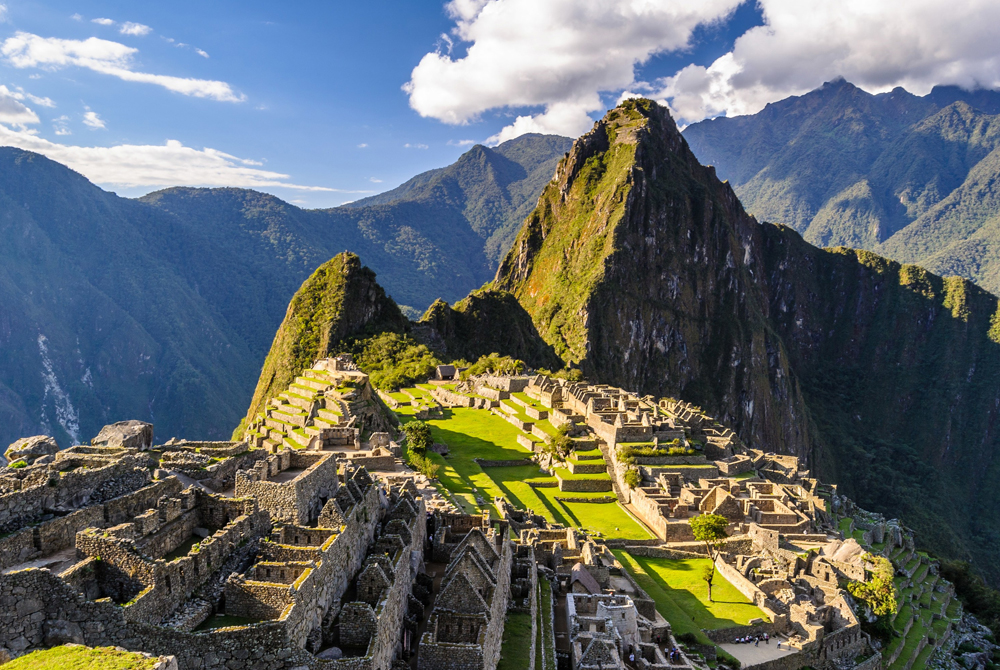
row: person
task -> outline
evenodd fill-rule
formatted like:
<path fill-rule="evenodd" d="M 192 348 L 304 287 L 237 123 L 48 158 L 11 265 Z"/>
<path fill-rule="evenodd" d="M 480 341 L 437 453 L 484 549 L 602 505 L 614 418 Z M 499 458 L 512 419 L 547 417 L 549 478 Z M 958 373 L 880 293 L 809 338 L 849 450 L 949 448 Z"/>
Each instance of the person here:
<path fill-rule="evenodd" d="M 777 643 L 777 649 L 780 650 L 781 648 L 781 644 L 780 639 Z"/>
<path fill-rule="evenodd" d="M 630 652 L 629 656 L 629 660 L 630 664 L 634 664 L 635 661 L 634 652 Z"/>
<path fill-rule="evenodd" d="M 759 646 L 759 636 L 757 637 L 755 637 L 754 644 L 755 648 Z"/>
<path fill-rule="evenodd" d="M 769 644 L 769 633 L 768 635 L 765 631 L 764 636 L 764 640 L 766 645 Z"/>

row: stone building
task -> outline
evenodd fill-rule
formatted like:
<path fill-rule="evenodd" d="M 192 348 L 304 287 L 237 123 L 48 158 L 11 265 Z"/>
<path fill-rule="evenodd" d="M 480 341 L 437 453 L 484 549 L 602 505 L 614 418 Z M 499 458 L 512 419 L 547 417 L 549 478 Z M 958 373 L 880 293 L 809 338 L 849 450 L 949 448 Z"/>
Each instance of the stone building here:
<path fill-rule="evenodd" d="M 493 670 L 498 662 L 509 595 L 513 560 L 513 545 L 507 538 L 508 526 L 502 522 L 490 528 L 475 527 L 478 518 L 460 519 L 454 514 L 450 520 L 458 527 L 473 526 L 461 540 L 448 548 L 448 564 L 424 633 L 419 642 L 418 670 Z M 452 533 L 452 527 L 437 529 L 437 534 L 446 537 Z M 435 553 L 443 552 L 435 542 Z"/>

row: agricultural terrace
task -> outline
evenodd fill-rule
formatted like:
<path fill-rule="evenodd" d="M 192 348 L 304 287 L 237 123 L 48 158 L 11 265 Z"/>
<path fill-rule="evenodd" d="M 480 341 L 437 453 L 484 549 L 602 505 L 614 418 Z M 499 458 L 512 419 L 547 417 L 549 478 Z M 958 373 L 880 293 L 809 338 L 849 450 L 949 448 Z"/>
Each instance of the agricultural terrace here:
<path fill-rule="evenodd" d="M 585 529 L 598 536 L 631 539 L 649 539 L 654 537 L 618 503 L 595 503 L 582 501 L 614 495 L 607 493 L 572 493 L 559 491 L 557 477 L 547 475 L 534 463 L 515 466 L 482 468 L 474 459 L 499 461 L 529 459 L 533 453 L 517 442 L 517 436 L 526 434 L 508 422 L 487 410 L 467 408 L 444 408 L 441 418 L 432 418 L 426 421 L 431 427 L 433 440 L 447 445 L 449 450 L 447 458 L 435 453 L 427 453 L 430 459 L 441 466 L 438 482 L 451 494 L 451 498 L 468 513 L 476 513 L 488 507 L 495 516 L 499 514 L 492 502 L 495 496 L 504 496 L 517 507 L 532 510 L 551 522 Z M 414 410 L 409 404 L 412 396 L 430 400 L 429 385 L 419 385 L 390 394 L 403 404 L 395 412 L 403 423 L 413 419 Z M 565 477 L 570 475 L 565 469 L 560 474 Z M 481 506 L 476 495 L 486 504 Z"/>

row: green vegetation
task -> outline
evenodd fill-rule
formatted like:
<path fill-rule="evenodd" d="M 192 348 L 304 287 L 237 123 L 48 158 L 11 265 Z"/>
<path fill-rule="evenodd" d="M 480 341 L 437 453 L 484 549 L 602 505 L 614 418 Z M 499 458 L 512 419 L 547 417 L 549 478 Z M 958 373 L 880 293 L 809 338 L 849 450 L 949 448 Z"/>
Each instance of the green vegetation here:
<path fill-rule="evenodd" d="M 712 589 L 715 572 L 715 562 L 722 548 L 722 543 L 727 537 L 726 530 L 728 526 L 728 521 L 724 516 L 713 514 L 702 514 L 690 519 L 689 521 L 695 540 L 703 542 L 710 558 L 702 573 L 702 579 L 707 583 L 707 601 L 712 602 Z"/>
<path fill-rule="evenodd" d="M 866 554 L 864 558 L 872 564 L 867 582 L 849 581 L 846 588 L 853 596 L 866 604 L 876 616 L 882 617 L 895 615 L 898 610 L 898 595 L 893 581 L 894 571 L 892 563 L 885 557 Z"/>
<path fill-rule="evenodd" d="M 441 363 L 425 345 L 417 344 L 411 337 L 393 332 L 385 332 L 364 340 L 360 340 L 351 347 L 357 366 L 369 375 L 373 387 L 386 391 L 393 390 L 419 382 L 425 381 L 434 374 L 435 368 Z"/>
<path fill-rule="evenodd" d="M 941 561 L 941 575 L 955 585 L 956 593 L 964 606 L 984 624 L 992 630 L 995 636 L 1000 637 L 1000 591 L 990 587 L 968 562 L 960 561 Z"/>
<path fill-rule="evenodd" d="M 35 651 L 15 659 L 6 664 L 5 670 L 151 670 L 156 664 L 156 658 L 148 658 L 133 652 L 119 651 L 112 647 L 101 647 L 93 648 L 82 646 L 67 646 L 63 645 L 43 650 Z"/>
<path fill-rule="evenodd" d="M 19 459 L 11 463 L 10 463 L 8 467 L 16 469 L 27 467 L 28 463 L 23 459 Z"/>
<path fill-rule="evenodd" d="M 418 471 L 430 479 L 437 479 L 441 470 L 441 465 L 434 462 L 425 456 L 415 453 L 410 453 L 408 457 L 408 463 Z"/>
<path fill-rule="evenodd" d="M 481 468 L 474 460 L 515 460 L 529 458 L 532 454 L 517 442 L 517 437 L 523 433 L 503 419 L 487 411 L 468 408 L 445 409 L 442 418 L 429 418 L 425 423 L 431 427 L 432 441 L 446 444 L 450 450 L 447 459 L 431 451 L 426 454 L 427 460 L 439 466 L 438 480 L 467 513 L 477 512 L 482 509 L 476 500 L 477 493 L 494 515 L 499 514 L 492 505 L 493 497 L 502 496 L 521 509 L 531 509 L 551 522 L 584 528 L 607 537 L 618 537 L 630 539 L 648 539 L 653 536 L 618 503 L 592 503 L 585 500 L 607 497 L 608 493 L 564 493 L 554 486 L 557 477 L 544 475 L 537 465 Z M 405 406 L 396 411 L 404 426 L 413 421 L 413 409 Z M 564 477 L 573 477 L 568 471 L 563 471 Z M 420 389 L 405 389 L 414 393 Z"/>
<path fill-rule="evenodd" d="M 623 477 L 624 482 L 632 489 L 634 489 L 642 483 L 642 476 L 638 470 L 634 468 L 629 468 L 625 473 Z"/>
<path fill-rule="evenodd" d="M 508 356 L 501 356 L 495 352 L 480 357 L 477 361 L 469 366 L 468 369 L 462 372 L 462 379 L 467 379 L 472 376 L 484 374 L 507 375 L 513 375 L 520 374 L 525 368 L 525 362 Z"/>
<path fill-rule="evenodd" d="M 531 614 L 526 612 L 509 612 L 507 616 L 504 627 L 501 657 L 496 670 L 522 670 L 529 667 L 531 647 L 527 641 L 531 634 Z"/>
<path fill-rule="evenodd" d="M 256 416 L 269 399 L 284 391 L 300 373 L 309 368 L 317 358 L 336 354 L 349 348 L 349 338 L 356 338 L 384 331 L 403 331 L 407 323 L 396 305 L 376 282 L 374 272 L 363 266 L 356 255 L 345 252 L 320 266 L 303 284 L 293 297 L 265 361 L 246 419 Z M 376 338 L 372 345 L 375 351 L 383 344 L 388 348 L 392 340 Z M 234 431 L 233 439 L 241 438 L 244 423 Z"/>
<path fill-rule="evenodd" d="M 403 432 L 406 436 L 407 440 L 407 448 L 413 454 L 423 456 L 432 443 L 432 432 L 430 427 L 427 423 L 417 420 L 412 420 L 405 423 L 402 427 Z"/>
<path fill-rule="evenodd" d="M 690 559 L 676 560 L 640 557 L 629 554 L 623 550 L 614 550 L 614 554 L 656 602 L 657 608 L 672 625 L 676 633 L 692 632 L 696 634 L 702 629 L 716 629 L 745 625 L 753 618 L 766 618 L 763 612 L 724 579 L 719 579 L 715 587 L 715 600 L 707 600 L 702 573 L 711 565 L 710 559 Z"/>

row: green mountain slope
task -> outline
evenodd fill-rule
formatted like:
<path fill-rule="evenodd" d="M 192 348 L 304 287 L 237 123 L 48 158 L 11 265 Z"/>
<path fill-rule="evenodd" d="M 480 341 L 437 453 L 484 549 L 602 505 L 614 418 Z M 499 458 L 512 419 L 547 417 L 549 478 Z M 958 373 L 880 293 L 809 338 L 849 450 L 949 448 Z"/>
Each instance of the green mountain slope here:
<path fill-rule="evenodd" d="M 901 262 L 917 262 L 943 274 L 959 274 L 994 292 L 1000 291 L 1000 267 L 993 260 L 995 231 L 985 224 L 1000 212 L 990 186 L 1000 173 L 995 151 L 1000 145 L 1000 93 L 992 91 L 969 92 L 953 87 L 937 87 L 925 97 L 916 97 L 899 88 L 887 94 L 871 95 L 840 79 L 803 96 L 790 98 L 770 105 L 756 115 L 706 121 L 689 126 L 683 133 L 701 161 L 715 165 L 721 178 L 729 179 L 750 213 L 762 219 L 786 223 L 804 235 L 805 239 L 820 246 L 844 245 L 877 251 Z"/>
<path fill-rule="evenodd" d="M 256 416 L 269 399 L 286 390 L 296 377 L 311 366 L 315 360 L 341 353 L 339 346 L 345 339 L 384 332 L 404 332 L 409 324 L 397 306 L 375 280 L 375 272 L 362 265 L 357 255 L 345 251 L 319 267 L 302 285 L 292 298 L 266 358 L 246 418 Z"/>
<path fill-rule="evenodd" d="M 91 439 L 105 423 L 132 417 L 154 422 L 160 437 L 226 438 L 244 414 L 262 363 L 291 297 L 313 270 L 346 248 L 363 254 L 390 292 L 415 317 L 436 299 L 459 300 L 494 274 L 497 256 L 553 171 L 570 140 L 534 135 L 492 148 L 474 147 L 454 165 L 416 178 L 405 194 L 389 195 L 376 202 L 324 210 L 302 210 L 275 197 L 243 189 L 166 189 L 132 201 L 101 190 L 78 174 L 38 155 L 10 148 L 0 149 L 0 445 L 37 432 L 52 432 L 62 444 Z"/>
<path fill-rule="evenodd" d="M 532 209 L 542 188 L 551 178 L 558 160 L 572 145 L 572 139 L 553 135 L 526 134 L 493 148 L 476 145 L 451 166 L 421 174 L 393 190 L 349 204 L 345 208 L 362 208 L 395 203 L 408 202 L 427 208 L 429 215 L 453 216 L 458 213 L 482 241 L 482 246 L 492 272 L 509 247 L 523 220 Z"/>
<path fill-rule="evenodd" d="M 798 454 L 860 504 L 906 520 L 934 550 L 944 555 L 971 557 L 995 582 L 1000 576 L 990 548 L 1000 540 L 1000 500 L 990 492 L 1000 471 L 996 425 L 1000 403 L 1000 320 L 997 298 L 959 278 L 944 279 L 860 250 L 814 248 L 790 228 L 758 223 L 744 211 L 733 190 L 698 162 L 665 110 L 649 101 L 629 101 L 612 111 L 573 146 L 499 269 L 492 288 L 513 293 L 528 312 L 542 337 L 567 361 L 577 362 L 588 376 L 645 393 L 682 396 L 725 418 L 751 446 Z"/>

